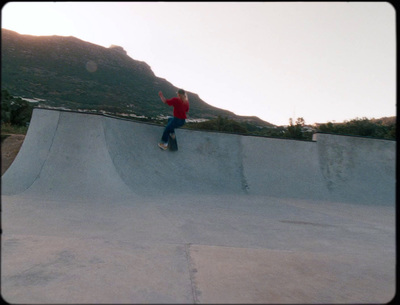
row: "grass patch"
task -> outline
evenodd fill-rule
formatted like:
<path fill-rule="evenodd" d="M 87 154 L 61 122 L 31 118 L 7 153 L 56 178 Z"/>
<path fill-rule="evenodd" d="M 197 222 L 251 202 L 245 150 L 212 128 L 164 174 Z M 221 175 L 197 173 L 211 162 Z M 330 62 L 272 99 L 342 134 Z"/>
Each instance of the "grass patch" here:
<path fill-rule="evenodd" d="M 3 135 L 16 134 L 26 135 L 28 128 L 29 127 L 23 126 L 14 125 L 7 123 L 2 123 L 1 126 L 1 134 L 2 136 L 1 141 L 3 141 Z"/>

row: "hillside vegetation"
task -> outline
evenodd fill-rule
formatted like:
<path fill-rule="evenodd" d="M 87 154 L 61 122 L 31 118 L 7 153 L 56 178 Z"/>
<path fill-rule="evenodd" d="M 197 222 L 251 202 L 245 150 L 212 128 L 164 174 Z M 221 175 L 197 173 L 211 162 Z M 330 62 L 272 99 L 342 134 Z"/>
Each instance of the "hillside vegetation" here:
<path fill-rule="evenodd" d="M 311 141 L 313 133 L 320 132 L 344 135 L 362 136 L 374 138 L 396 140 L 396 117 L 378 119 L 356 118 L 352 120 L 341 123 L 334 123 L 330 122 L 325 124 L 321 124 L 317 126 L 307 126 L 303 118 L 298 118 L 295 123 L 289 118 L 289 126 L 271 127 L 258 127 L 247 123 L 243 123 L 223 117 L 219 117 L 205 122 L 188 124 L 187 128 L 203 130 L 228 132 L 246 135 L 255 135 L 259 136 L 283 138 Z"/>
<path fill-rule="evenodd" d="M 396 121 L 395 117 L 370 120 L 365 118 L 357 119 L 342 123 L 331 123 L 321 124 L 317 127 L 306 126 L 303 118 L 298 118 L 294 124 L 292 120 L 289 120 L 289 126 L 273 127 L 260 127 L 251 123 L 238 121 L 224 117 L 218 116 L 217 118 L 202 122 L 197 123 L 193 122 L 189 122 L 183 127 L 189 129 L 225 132 L 246 135 L 251 135 L 302 140 L 312 140 L 312 134 L 316 132 L 325 132 L 337 134 L 363 136 L 392 140 L 396 139 Z M 31 118 L 33 108 L 32 104 L 19 98 L 13 96 L 6 90 L 2 90 L 1 111 L 1 120 L 2 134 L 12 133 L 25 134 Z M 166 123 L 166 120 L 156 120 L 147 118 L 135 119 L 136 120 L 145 121 L 163 125 Z"/>

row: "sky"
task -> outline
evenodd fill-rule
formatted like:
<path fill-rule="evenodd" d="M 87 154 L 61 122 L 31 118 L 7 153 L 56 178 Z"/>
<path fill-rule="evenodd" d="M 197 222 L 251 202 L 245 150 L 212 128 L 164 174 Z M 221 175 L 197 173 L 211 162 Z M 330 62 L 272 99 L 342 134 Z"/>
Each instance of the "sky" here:
<path fill-rule="evenodd" d="M 175 86 L 197 94 L 208 104 L 231 111 L 239 115 L 256 116 L 275 125 L 287 125 L 290 118 L 296 119 L 302 117 L 306 124 L 347 121 L 357 118 L 377 118 L 396 115 L 396 61 L 395 8 L 388 2 L 8 2 L 1 9 L 1 27 L 23 34 L 71 36 L 105 47 L 116 45 L 123 47 L 131 58 L 146 62 L 157 76 L 166 79 Z M 155 99 L 159 99 L 158 92 L 154 92 Z"/>

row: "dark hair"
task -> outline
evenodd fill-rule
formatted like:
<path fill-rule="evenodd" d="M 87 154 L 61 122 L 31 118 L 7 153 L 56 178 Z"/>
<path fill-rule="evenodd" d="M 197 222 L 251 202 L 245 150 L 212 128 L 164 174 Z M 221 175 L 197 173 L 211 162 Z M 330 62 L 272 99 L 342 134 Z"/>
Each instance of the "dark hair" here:
<path fill-rule="evenodd" d="M 185 95 L 186 94 L 185 90 L 181 89 L 179 89 L 178 91 L 178 95 L 179 94 Z"/>

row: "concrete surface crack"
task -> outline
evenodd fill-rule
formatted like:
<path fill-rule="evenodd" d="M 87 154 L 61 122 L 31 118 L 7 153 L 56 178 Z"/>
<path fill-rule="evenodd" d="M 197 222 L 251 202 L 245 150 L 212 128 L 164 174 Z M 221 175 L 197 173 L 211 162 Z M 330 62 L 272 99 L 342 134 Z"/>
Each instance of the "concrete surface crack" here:
<path fill-rule="evenodd" d="M 199 304 L 198 295 L 198 291 L 196 287 L 194 276 L 194 273 L 198 271 L 194 268 L 193 263 L 190 256 L 190 245 L 192 244 L 187 243 L 185 244 L 184 245 L 185 249 L 185 253 L 188 265 L 188 269 L 190 280 L 191 288 L 192 292 L 193 302 L 195 304 Z"/>

